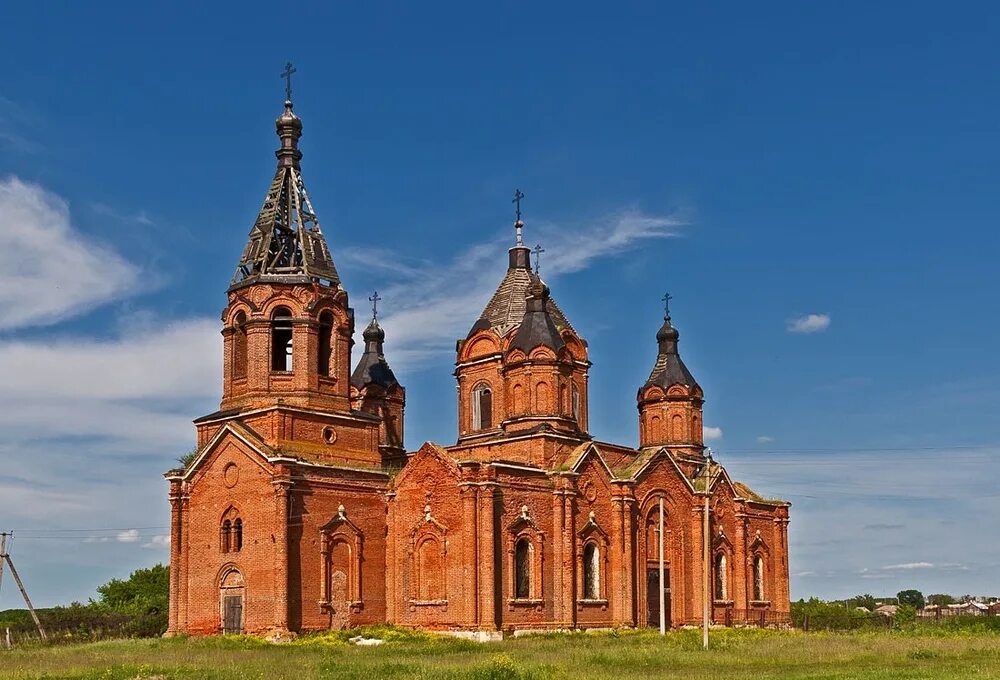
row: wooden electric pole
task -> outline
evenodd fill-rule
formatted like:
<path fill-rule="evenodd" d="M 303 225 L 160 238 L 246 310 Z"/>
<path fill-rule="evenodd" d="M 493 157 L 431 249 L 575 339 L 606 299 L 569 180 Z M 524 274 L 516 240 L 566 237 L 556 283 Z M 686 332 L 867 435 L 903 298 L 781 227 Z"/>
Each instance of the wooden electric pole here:
<path fill-rule="evenodd" d="M 15 567 L 7 549 L 7 541 L 8 537 L 12 537 L 12 533 L 0 533 L 0 576 L 2 576 L 2 564 L 6 562 L 17 585 L 42 639 L 47 641 L 47 635 L 33 607 L 29 597 Z"/>

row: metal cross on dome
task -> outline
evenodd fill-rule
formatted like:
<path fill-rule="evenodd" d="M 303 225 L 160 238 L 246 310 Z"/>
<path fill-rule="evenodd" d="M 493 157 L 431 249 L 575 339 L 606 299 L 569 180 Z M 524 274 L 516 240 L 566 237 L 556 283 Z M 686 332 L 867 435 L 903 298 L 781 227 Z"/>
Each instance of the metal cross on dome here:
<path fill-rule="evenodd" d="M 291 77 L 296 71 L 296 70 L 291 62 L 287 62 L 284 71 L 281 75 L 286 81 L 286 100 L 291 101 L 292 96 Z"/>
<path fill-rule="evenodd" d="M 516 207 L 516 221 L 521 222 L 522 215 L 521 210 L 521 201 L 524 197 L 524 195 L 519 189 L 515 189 L 514 196 L 511 203 L 515 203 Z"/>
<path fill-rule="evenodd" d="M 377 319 L 377 315 L 378 311 L 377 308 L 378 302 L 383 299 L 378 295 L 377 290 L 372 292 L 374 294 L 367 299 L 372 302 L 373 320 Z"/>
<path fill-rule="evenodd" d="M 668 292 L 661 298 L 664 303 L 664 308 L 665 318 L 670 318 L 670 307 L 669 309 L 670 302 L 673 298 Z"/>
<path fill-rule="evenodd" d="M 538 275 L 540 270 L 540 254 L 546 251 L 538 243 L 532 251 L 535 256 L 535 274 Z"/>

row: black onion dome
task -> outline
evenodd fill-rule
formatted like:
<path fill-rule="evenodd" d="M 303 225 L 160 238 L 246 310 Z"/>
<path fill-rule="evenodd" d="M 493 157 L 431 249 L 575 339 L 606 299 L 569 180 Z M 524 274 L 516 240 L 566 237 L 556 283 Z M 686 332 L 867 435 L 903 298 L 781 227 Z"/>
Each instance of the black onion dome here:
<path fill-rule="evenodd" d="M 673 385 L 683 385 L 689 388 L 700 388 L 697 382 L 680 357 L 678 349 L 679 333 L 672 325 L 670 317 L 666 316 L 663 323 L 656 336 L 658 343 L 658 355 L 652 371 L 643 387 L 647 387 L 655 385 L 664 388 L 668 388 Z"/>
<path fill-rule="evenodd" d="M 351 384 L 358 389 L 362 389 L 370 385 L 376 385 L 386 388 L 399 385 L 399 383 L 385 358 L 383 348 L 385 333 L 378 323 L 374 318 L 362 334 L 365 341 L 365 350 L 351 377 Z"/>

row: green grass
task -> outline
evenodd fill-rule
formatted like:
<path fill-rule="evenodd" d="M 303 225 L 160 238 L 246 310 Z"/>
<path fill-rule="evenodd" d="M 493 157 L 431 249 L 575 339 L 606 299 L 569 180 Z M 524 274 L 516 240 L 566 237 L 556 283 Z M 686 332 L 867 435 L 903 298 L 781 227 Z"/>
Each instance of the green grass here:
<path fill-rule="evenodd" d="M 702 651 L 699 630 L 677 631 L 662 638 L 651 632 L 622 632 L 618 634 L 552 634 L 487 644 L 381 627 L 360 632 L 388 640 L 383 646 L 359 648 L 346 642 L 355 632 L 306 636 L 286 645 L 273 645 L 249 637 L 114 641 L 75 645 L 0 651 L 0 679 L 60 678 L 118 680 L 141 678 L 255 679 L 266 680 L 328 678 L 365 680 L 432 678 L 483 680 L 600 679 L 707 678 L 813 678 L 1000 678 L 1000 635 L 982 629 L 886 631 L 859 633 L 809 633 L 744 630 L 713 631 L 713 649 Z"/>

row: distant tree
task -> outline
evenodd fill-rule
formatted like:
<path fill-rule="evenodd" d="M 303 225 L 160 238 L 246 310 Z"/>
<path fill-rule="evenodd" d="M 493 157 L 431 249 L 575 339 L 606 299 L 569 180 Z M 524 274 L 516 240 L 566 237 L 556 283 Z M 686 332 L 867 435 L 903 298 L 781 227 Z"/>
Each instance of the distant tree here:
<path fill-rule="evenodd" d="M 897 601 L 899 605 L 909 606 L 915 609 L 922 609 L 924 606 L 924 595 L 918 590 L 911 589 L 900 591 L 897 595 Z"/>
<path fill-rule="evenodd" d="M 932 594 L 927 597 L 927 603 L 930 604 L 940 606 L 945 606 L 956 603 L 955 598 L 947 594 Z"/>
<path fill-rule="evenodd" d="M 877 606 L 877 600 L 872 594 L 865 594 L 863 595 L 858 595 L 853 597 L 848 600 L 848 605 L 852 607 L 863 607 L 872 612 Z"/>
<path fill-rule="evenodd" d="M 169 570 L 167 566 L 158 564 L 150 568 L 135 570 L 127 580 L 114 579 L 97 588 L 100 598 L 93 605 L 114 612 L 136 615 L 159 614 L 167 611 L 169 599 Z"/>
<path fill-rule="evenodd" d="M 896 627 L 912 623 L 916 620 L 916 609 L 914 606 L 907 604 L 901 604 L 893 616 L 893 621 Z"/>

